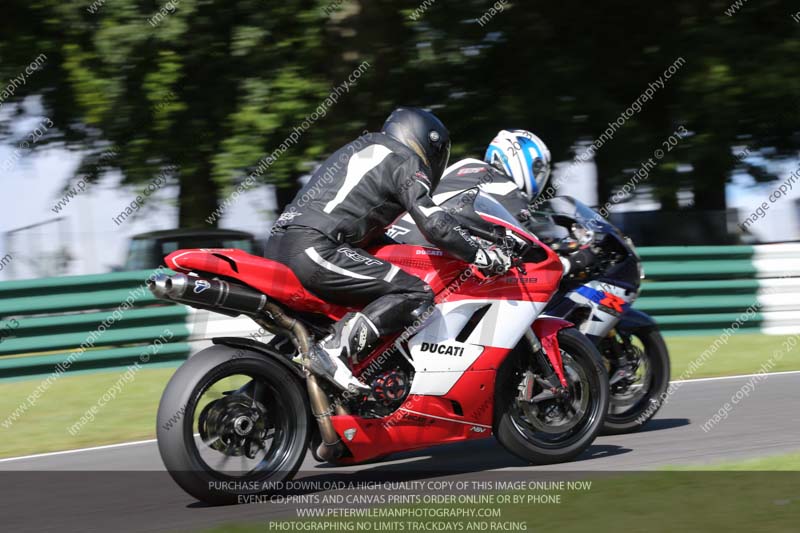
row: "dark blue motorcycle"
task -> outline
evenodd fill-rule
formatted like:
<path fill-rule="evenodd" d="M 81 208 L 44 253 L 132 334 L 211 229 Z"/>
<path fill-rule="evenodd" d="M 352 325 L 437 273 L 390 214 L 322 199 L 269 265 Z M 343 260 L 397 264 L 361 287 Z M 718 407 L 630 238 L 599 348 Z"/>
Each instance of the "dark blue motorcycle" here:
<path fill-rule="evenodd" d="M 556 251 L 567 253 L 575 249 L 589 247 L 595 260 L 580 269 L 573 268 L 563 279 L 558 293 L 551 300 L 544 314 L 569 320 L 596 345 L 604 358 L 609 372 L 610 404 L 604 427 L 605 434 L 616 434 L 637 431 L 661 408 L 662 398 L 669 384 L 670 362 L 667 347 L 655 321 L 648 315 L 631 307 L 639 295 L 641 281 L 644 277 L 641 261 L 631 240 L 596 212 L 578 200 L 567 196 L 548 199 L 539 206 L 531 218 L 537 236 L 546 238 Z"/>

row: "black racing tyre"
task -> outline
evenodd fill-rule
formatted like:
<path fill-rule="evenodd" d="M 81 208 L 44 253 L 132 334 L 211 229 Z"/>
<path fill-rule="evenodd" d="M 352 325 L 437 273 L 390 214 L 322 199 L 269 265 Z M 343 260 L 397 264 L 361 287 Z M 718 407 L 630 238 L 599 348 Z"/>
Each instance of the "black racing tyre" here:
<path fill-rule="evenodd" d="M 280 492 L 283 482 L 291 479 L 303 462 L 308 446 L 312 418 L 305 388 L 300 379 L 283 364 L 263 354 L 223 345 L 216 345 L 199 352 L 184 363 L 171 378 L 162 396 L 157 417 L 157 438 L 160 455 L 171 476 L 187 493 L 204 502 L 217 505 L 247 501 L 241 497 Z"/>
<path fill-rule="evenodd" d="M 638 396 L 615 391 L 612 386 L 609 410 L 601 433 L 608 435 L 630 433 L 640 430 L 658 411 L 662 404 L 663 396 L 669 386 L 670 372 L 670 363 L 668 351 L 664 340 L 658 329 L 652 328 L 632 330 L 629 335 L 638 339 L 642 346 L 643 363 L 646 367 L 646 373 L 640 378 L 643 382 L 639 385 L 644 389 Z"/>
<path fill-rule="evenodd" d="M 557 334 L 569 388 L 569 400 L 554 400 L 533 404 L 520 397 L 526 375 L 526 362 L 531 361 L 531 355 L 524 350 L 531 350 L 525 339 L 499 370 L 497 379 L 494 430 L 496 438 L 511 453 L 534 464 L 552 464 L 571 460 L 588 448 L 600 430 L 607 410 L 609 397 L 607 373 L 596 347 L 575 328 L 566 328 Z"/>

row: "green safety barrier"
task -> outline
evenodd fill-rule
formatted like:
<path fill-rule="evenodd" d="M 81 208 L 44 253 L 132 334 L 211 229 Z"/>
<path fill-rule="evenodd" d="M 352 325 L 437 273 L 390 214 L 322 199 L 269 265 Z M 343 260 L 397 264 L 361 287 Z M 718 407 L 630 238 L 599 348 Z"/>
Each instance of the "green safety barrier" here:
<path fill-rule="evenodd" d="M 152 296 L 145 283 L 154 271 L 139 271 L 12 281 L 0 283 L 0 379 L 16 378 L 60 372 L 96 370 L 139 363 L 152 365 L 184 360 L 190 353 L 187 307 L 167 303 Z M 157 347 L 152 342 L 161 338 Z"/>
<path fill-rule="evenodd" d="M 713 247 L 701 246 L 682 247 L 672 246 L 639 248 L 639 253 L 643 261 L 646 275 L 649 280 L 665 281 L 670 280 L 687 280 L 746 279 L 756 277 L 757 271 L 752 261 L 756 249 L 752 246 L 717 246 Z"/>
<path fill-rule="evenodd" d="M 149 364 L 183 361 L 189 354 L 190 331 L 187 322 L 188 312 L 186 306 L 169 304 L 154 298 L 144 284 L 153 271 L 140 271 L 0 282 L 0 379 L 50 373 L 61 363 L 72 360 L 67 371 L 92 370 L 133 364 L 168 328 L 173 336 L 150 358 Z M 736 321 L 756 303 L 761 284 L 753 259 L 757 252 L 754 246 L 680 247 L 640 247 L 646 276 L 636 308 L 652 315 L 666 334 L 706 333 L 718 332 Z M 764 320 L 763 309 L 756 309 L 757 313 L 740 329 L 759 328 Z M 126 300 L 131 304 L 129 309 L 114 314 Z M 94 331 L 96 338 L 88 345 Z"/>
<path fill-rule="evenodd" d="M 665 259 L 712 258 L 725 258 L 729 259 L 740 258 L 751 258 L 755 252 L 755 247 L 747 245 L 734 245 L 732 246 L 662 246 L 642 247 L 637 250 L 642 259 L 646 261 Z"/>
<path fill-rule="evenodd" d="M 664 334 L 717 334 L 739 321 L 738 329 L 758 331 L 765 322 L 761 307 L 752 308 L 758 303 L 758 293 L 763 284 L 758 278 L 759 271 L 754 262 L 757 250 L 754 246 L 737 245 L 733 246 L 669 246 L 639 248 L 639 253 L 643 261 L 645 276 L 640 296 L 634 307 L 653 316 Z M 755 315 L 750 314 L 745 322 L 741 320 L 749 309 L 755 309 Z"/>

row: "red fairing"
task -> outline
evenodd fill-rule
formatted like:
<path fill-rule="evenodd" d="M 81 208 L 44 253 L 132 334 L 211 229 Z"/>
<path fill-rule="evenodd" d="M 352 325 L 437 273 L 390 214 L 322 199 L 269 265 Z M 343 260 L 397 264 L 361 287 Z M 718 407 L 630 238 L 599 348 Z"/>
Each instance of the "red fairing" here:
<path fill-rule="evenodd" d="M 431 287 L 435 294 L 438 294 L 446 289 L 453 281 L 466 272 L 472 272 L 470 265 L 451 256 L 437 249 L 408 245 L 387 245 L 367 250 L 377 258 L 397 266 L 405 272 L 423 280 Z"/>
<path fill-rule="evenodd" d="M 283 264 L 236 249 L 184 249 L 169 254 L 165 259 L 167 266 L 178 272 L 201 272 L 214 274 L 236 279 L 264 293 L 295 311 L 322 313 L 337 321 L 349 310 L 322 300 L 305 289 L 291 270 Z"/>
<path fill-rule="evenodd" d="M 504 275 L 487 278 L 477 273 L 471 266 L 436 249 L 406 245 L 390 245 L 368 250 L 378 258 L 396 265 L 409 274 L 420 278 L 430 285 L 437 297 L 437 303 L 443 300 L 454 301 L 473 299 L 509 300 L 547 302 L 559 285 L 563 272 L 563 266 L 557 255 L 547 246 L 541 245 L 547 257 L 539 263 L 527 263 L 523 265 L 527 273 L 522 275 L 518 269 L 513 269 Z M 526 234 L 526 238 L 539 242 Z"/>
<path fill-rule="evenodd" d="M 562 360 L 557 336 L 559 331 L 573 326 L 573 324 L 563 319 L 552 317 L 540 317 L 534 323 L 532 327 L 543 348 L 561 383 L 566 388 L 568 384 L 565 378 Z"/>
<path fill-rule="evenodd" d="M 410 395 L 399 409 L 389 416 L 375 420 L 349 416 L 332 416 L 334 427 L 341 436 L 346 429 L 356 428 L 356 437 L 345 443 L 354 457 L 342 463 L 360 462 L 396 452 L 426 447 L 437 444 L 490 437 L 492 433 L 496 371 L 508 353 L 507 349 L 486 347 L 481 355 L 444 396 Z"/>
<path fill-rule="evenodd" d="M 500 300 L 529 301 L 547 303 L 559 285 L 563 272 L 563 267 L 556 255 L 538 263 L 528 263 L 524 264 L 526 275 L 515 269 L 511 270 L 502 276 L 496 276 L 488 278 L 482 278 L 476 275 L 461 287 L 450 301 L 473 299 L 486 300 Z"/>
<path fill-rule="evenodd" d="M 339 435 L 353 435 L 352 439 L 345 438 L 344 442 L 354 457 L 341 459 L 337 462 L 344 464 L 358 463 L 400 451 L 408 451 L 451 442 L 486 438 L 492 435 L 493 404 L 495 371 L 467 372 L 447 395 L 440 397 L 417 395 L 410 395 L 399 409 L 390 415 L 380 419 L 367 419 L 349 415 L 331 417 L 335 429 Z M 455 413 L 453 401 L 458 401 L 462 414 Z M 345 431 L 355 429 L 355 433 Z"/>

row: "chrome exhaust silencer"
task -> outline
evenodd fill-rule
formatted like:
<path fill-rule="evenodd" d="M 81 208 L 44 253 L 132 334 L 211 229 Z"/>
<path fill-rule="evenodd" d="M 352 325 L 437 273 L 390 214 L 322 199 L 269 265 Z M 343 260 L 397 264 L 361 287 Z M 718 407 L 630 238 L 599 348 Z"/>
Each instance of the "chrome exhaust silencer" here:
<path fill-rule="evenodd" d="M 160 272 L 158 275 L 148 278 L 147 283 L 148 287 L 153 295 L 157 298 L 162 299 L 166 299 L 167 287 L 167 280 L 169 280 L 169 276 Z"/>

